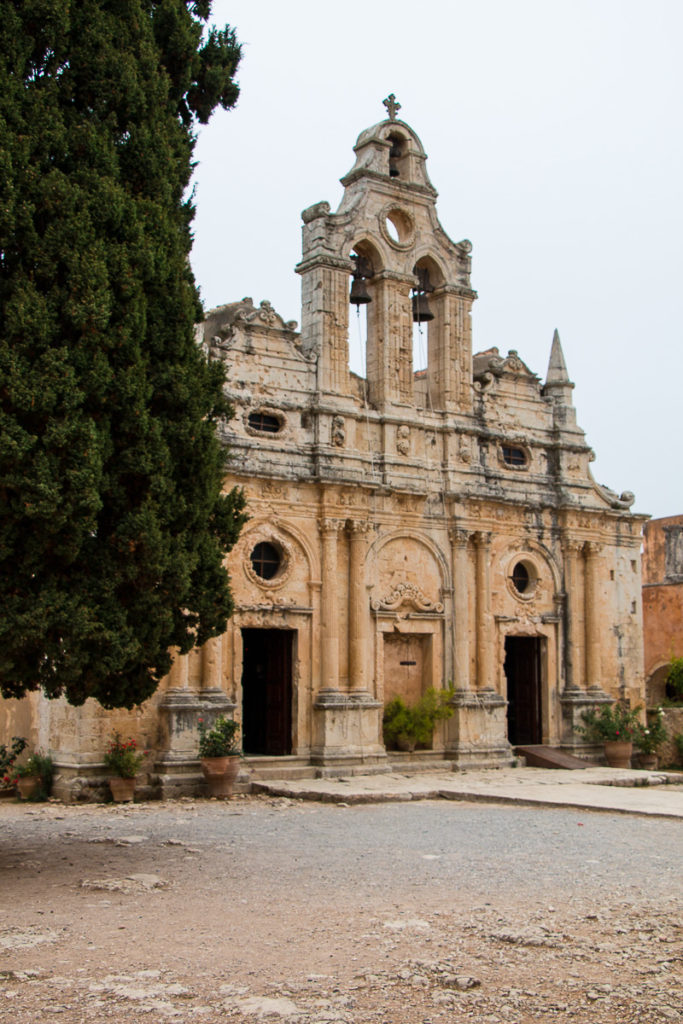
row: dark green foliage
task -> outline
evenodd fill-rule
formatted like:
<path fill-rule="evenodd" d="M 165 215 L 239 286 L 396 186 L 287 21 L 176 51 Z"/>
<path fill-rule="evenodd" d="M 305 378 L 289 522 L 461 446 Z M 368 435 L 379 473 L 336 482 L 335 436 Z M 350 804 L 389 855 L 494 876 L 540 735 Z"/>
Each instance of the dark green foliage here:
<path fill-rule="evenodd" d="M 666 680 L 666 686 L 667 696 L 674 701 L 679 701 L 683 700 L 683 657 L 678 657 L 672 656 Z"/>
<path fill-rule="evenodd" d="M 222 757 L 235 755 L 240 753 L 239 743 L 237 737 L 240 728 L 238 722 L 220 715 L 215 721 L 212 728 L 208 731 L 202 718 L 199 719 L 199 754 L 200 758 Z"/>
<path fill-rule="evenodd" d="M 232 412 L 222 396 L 222 366 L 208 363 L 195 344 L 193 326 L 202 313 L 189 264 L 193 207 L 185 195 L 191 175 L 195 119 L 205 122 L 216 105 L 232 106 L 239 90 L 232 79 L 241 53 L 230 28 L 201 38 L 210 0 L 4 0 L 0 22 L 0 604 L 0 692 L 10 698 L 41 687 L 50 698 L 63 694 L 75 705 L 92 696 L 107 707 L 132 706 L 149 696 L 170 667 L 169 647 L 185 651 L 222 631 L 233 606 L 222 558 L 235 542 L 243 520 L 241 493 L 220 496 L 225 457 L 215 435 L 216 422 Z"/>
<path fill-rule="evenodd" d="M 453 696 L 453 689 L 439 690 L 430 687 L 414 705 L 407 705 L 400 696 L 395 698 L 386 705 L 383 716 L 383 735 L 385 746 L 390 748 L 404 747 L 413 751 L 416 746 L 430 747 L 436 722 L 452 717 L 453 710 L 449 703 Z"/>
<path fill-rule="evenodd" d="M 581 715 L 584 724 L 576 727 L 576 731 L 590 742 L 621 741 L 633 742 L 640 729 L 639 717 L 642 705 L 632 708 L 618 701 L 611 704 L 596 705 L 583 711 Z"/>

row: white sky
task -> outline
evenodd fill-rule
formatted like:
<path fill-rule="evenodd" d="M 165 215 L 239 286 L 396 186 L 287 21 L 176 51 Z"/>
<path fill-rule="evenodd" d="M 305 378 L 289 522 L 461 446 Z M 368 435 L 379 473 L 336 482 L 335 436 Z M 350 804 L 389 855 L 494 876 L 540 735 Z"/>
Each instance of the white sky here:
<path fill-rule="evenodd" d="M 574 392 L 577 417 L 598 457 L 592 467 L 596 479 L 616 491 L 634 490 L 636 511 L 662 516 L 683 513 L 682 403 L 683 373 L 683 280 L 681 184 L 683 180 L 683 4 L 678 0 L 431 0 L 327 4 L 322 0 L 214 0 L 214 22 L 233 25 L 245 51 L 239 73 L 241 96 L 235 111 L 217 113 L 198 136 L 194 270 L 206 308 L 243 298 L 268 299 L 284 318 L 300 320 L 300 280 L 293 270 L 300 257 L 302 208 L 326 199 L 335 211 L 343 193 L 338 181 L 354 164 L 353 146 L 360 131 L 386 117 L 382 101 L 392 91 L 402 105 L 399 116 L 418 132 L 428 155 L 428 173 L 437 191 L 440 221 L 452 240 L 472 240 L 472 284 L 479 294 L 473 313 L 474 351 L 497 345 L 504 356 L 511 348 L 544 379 L 554 327 L 559 330 Z"/>

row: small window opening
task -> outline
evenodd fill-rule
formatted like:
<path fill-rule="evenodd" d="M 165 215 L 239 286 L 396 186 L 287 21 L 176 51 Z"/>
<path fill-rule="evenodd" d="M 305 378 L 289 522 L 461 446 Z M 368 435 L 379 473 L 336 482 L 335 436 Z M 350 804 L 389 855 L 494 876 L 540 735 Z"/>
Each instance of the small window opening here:
<path fill-rule="evenodd" d="M 527 465 L 527 458 L 526 453 L 523 448 L 509 445 L 502 445 L 502 453 L 504 462 L 508 465 L 518 467 Z"/>
<path fill-rule="evenodd" d="M 525 593 L 529 588 L 531 582 L 529 573 L 525 565 L 521 561 L 515 565 L 512 574 L 512 581 L 515 588 L 521 594 Z"/>
<path fill-rule="evenodd" d="M 260 577 L 267 580 L 273 579 L 280 568 L 281 562 L 281 556 L 279 551 L 273 544 L 266 542 L 261 542 L 256 545 L 251 554 L 251 563 L 255 573 Z"/>
<path fill-rule="evenodd" d="M 248 419 L 248 423 L 251 428 L 260 432 L 269 433 L 278 433 L 282 427 L 282 421 L 275 415 L 262 412 L 249 413 Z"/>

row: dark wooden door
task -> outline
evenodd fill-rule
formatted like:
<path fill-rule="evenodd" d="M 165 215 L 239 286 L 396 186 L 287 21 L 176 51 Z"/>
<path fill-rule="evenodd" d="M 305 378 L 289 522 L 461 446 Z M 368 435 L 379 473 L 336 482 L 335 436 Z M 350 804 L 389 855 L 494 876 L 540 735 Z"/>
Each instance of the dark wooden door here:
<path fill-rule="evenodd" d="M 512 746 L 538 744 L 542 743 L 541 671 L 540 638 L 511 636 L 505 639 L 505 661 L 504 668 L 507 679 L 508 716 L 508 739 Z"/>
<path fill-rule="evenodd" d="M 246 754 L 277 756 L 291 754 L 292 712 L 292 643 L 293 631 L 270 629 L 242 629 L 243 669 L 242 678 L 243 700 L 243 746 Z"/>

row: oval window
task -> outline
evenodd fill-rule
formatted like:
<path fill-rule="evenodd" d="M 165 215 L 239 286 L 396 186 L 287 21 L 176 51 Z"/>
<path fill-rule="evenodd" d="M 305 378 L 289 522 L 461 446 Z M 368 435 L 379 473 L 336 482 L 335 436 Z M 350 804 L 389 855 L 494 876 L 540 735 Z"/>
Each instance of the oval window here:
<path fill-rule="evenodd" d="M 517 467 L 525 466 L 527 463 L 527 456 L 525 450 L 519 446 L 507 445 L 502 445 L 502 452 L 503 460 L 506 465 Z"/>
<path fill-rule="evenodd" d="M 515 566 L 512 573 L 512 581 L 515 588 L 521 595 L 527 592 L 530 586 L 531 580 L 529 572 L 524 563 L 518 562 Z"/>
<path fill-rule="evenodd" d="M 249 427 L 256 431 L 268 433 L 278 433 L 282 427 L 282 422 L 280 418 L 274 414 L 262 412 L 249 413 L 248 420 Z"/>

